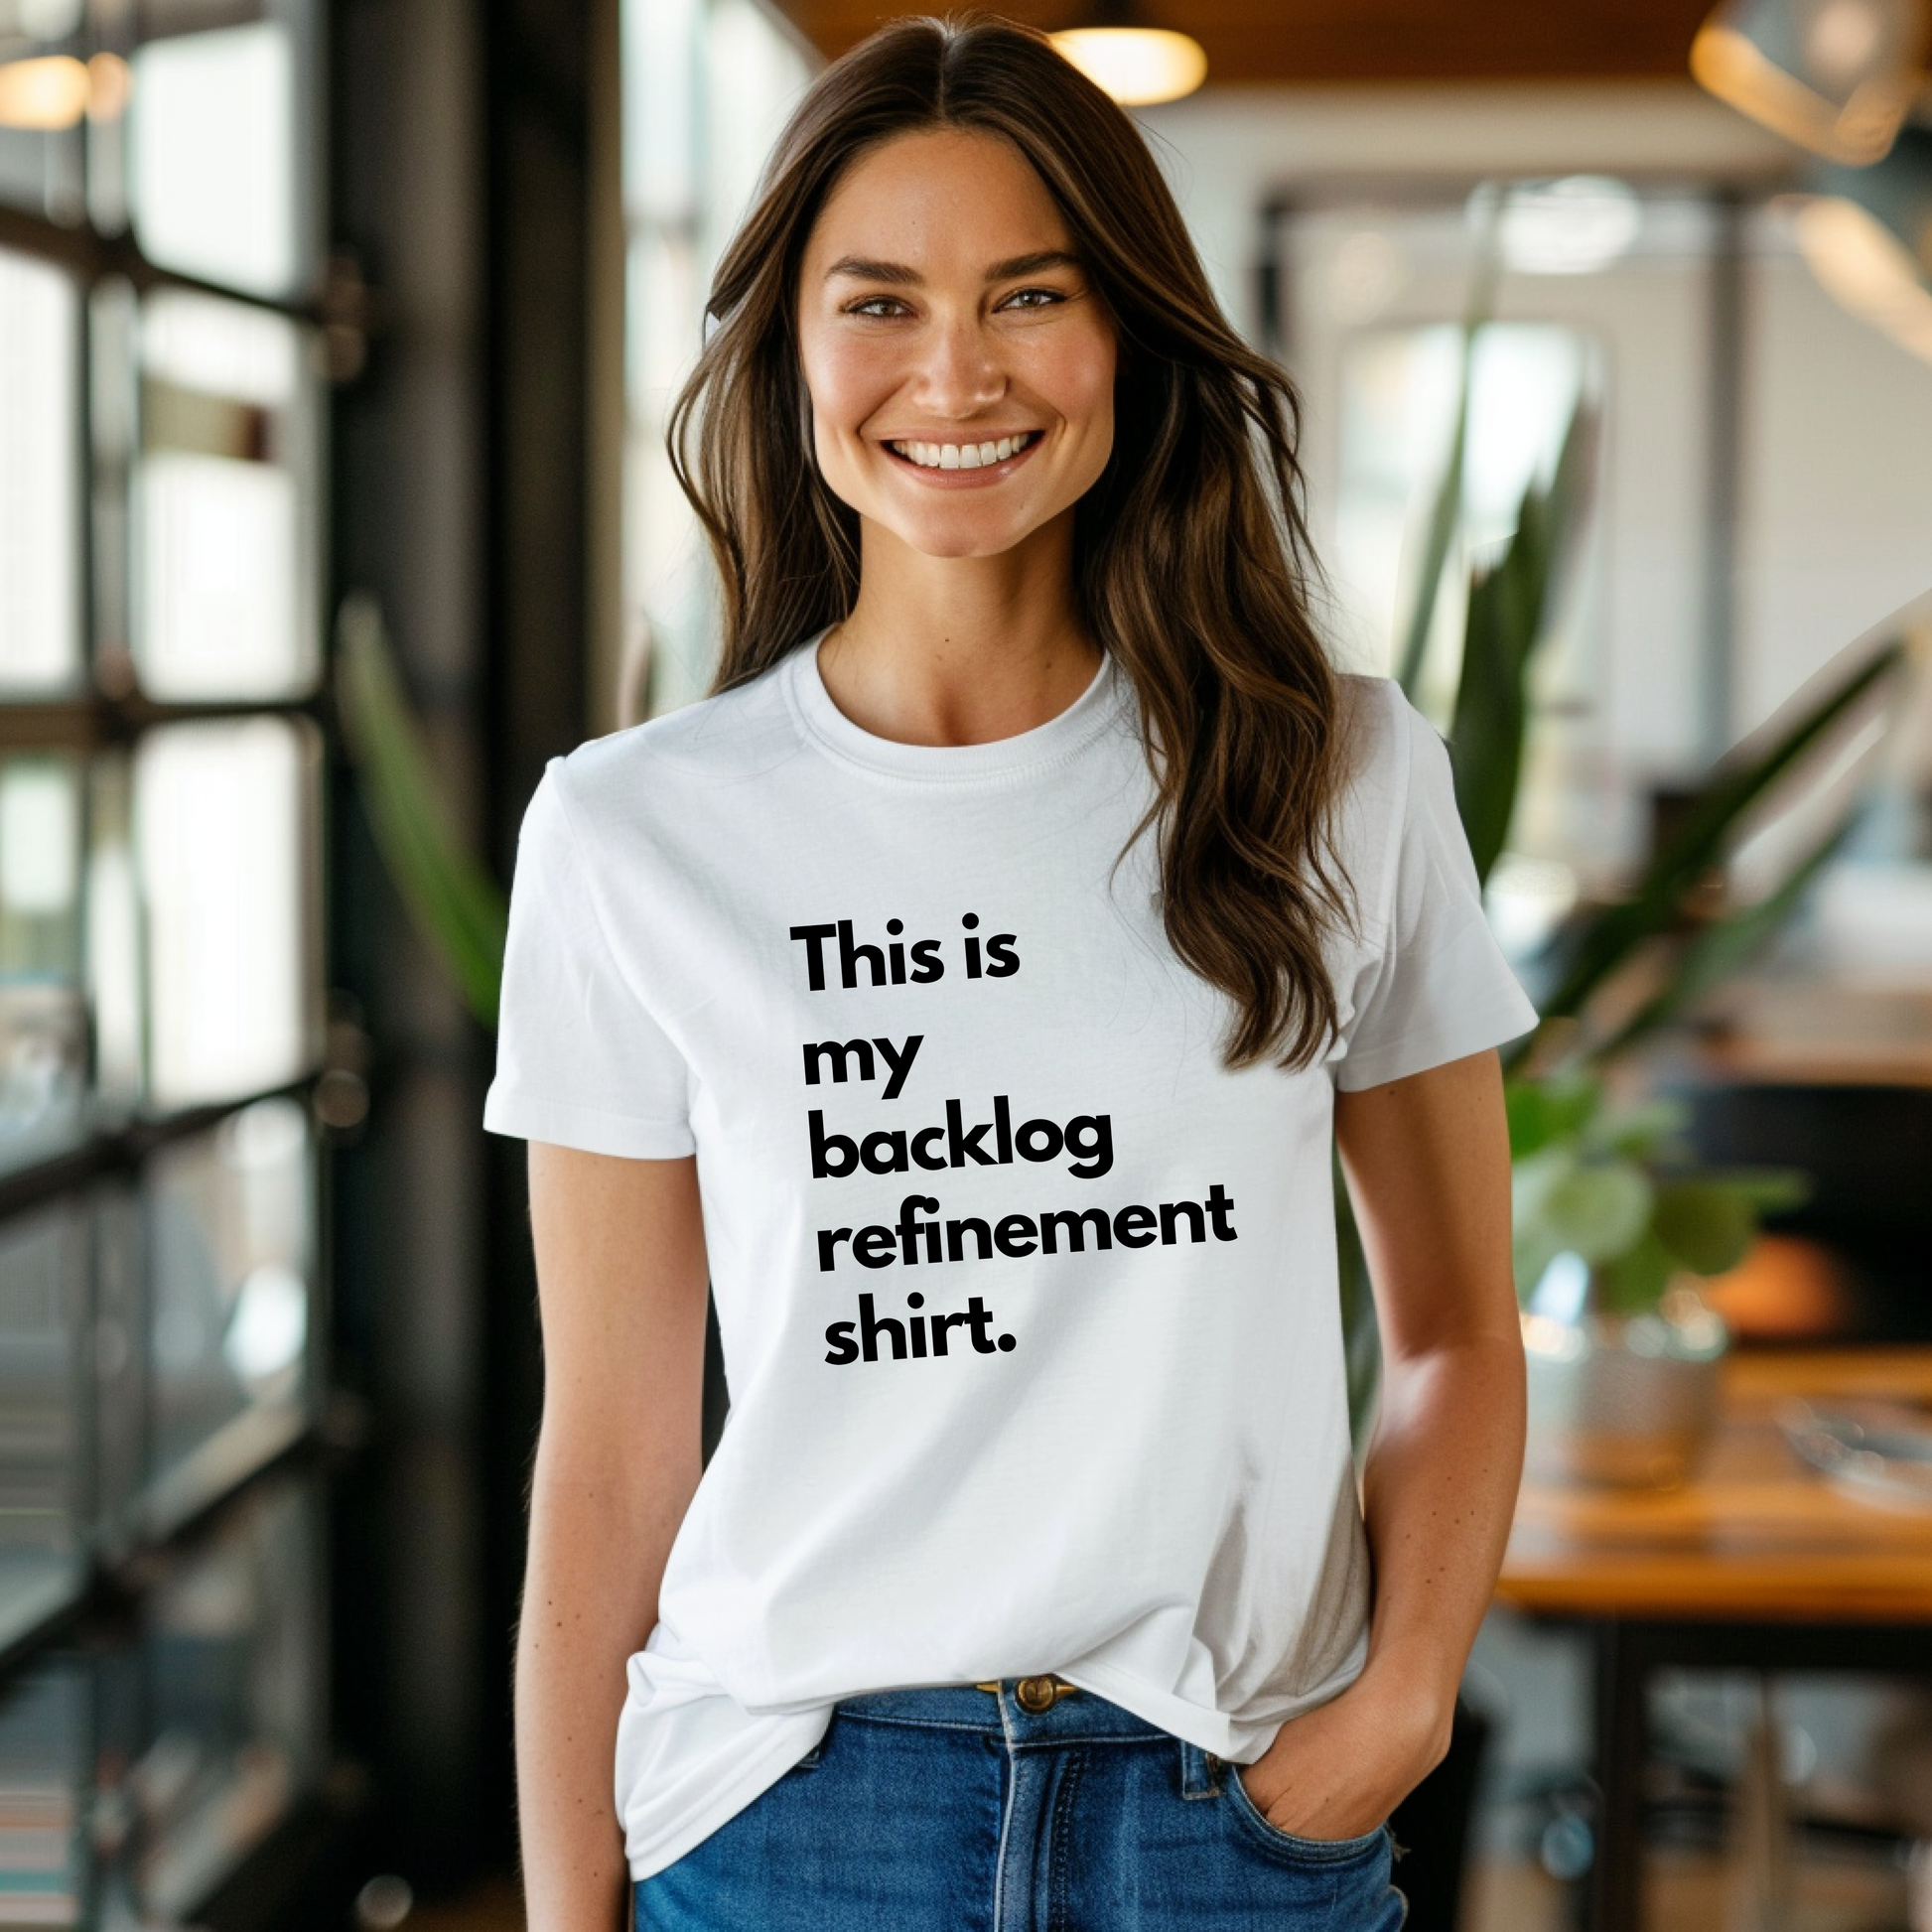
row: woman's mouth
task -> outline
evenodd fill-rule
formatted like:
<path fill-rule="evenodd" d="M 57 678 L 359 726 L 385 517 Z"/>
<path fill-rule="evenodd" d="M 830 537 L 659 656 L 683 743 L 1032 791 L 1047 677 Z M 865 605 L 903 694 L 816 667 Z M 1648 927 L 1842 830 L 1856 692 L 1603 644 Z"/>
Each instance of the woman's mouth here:
<path fill-rule="evenodd" d="M 993 468 L 1026 453 L 1039 441 L 1042 432 L 1029 431 L 978 442 L 935 442 L 908 439 L 888 441 L 884 447 L 900 460 L 922 471 L 937 472 L 979 471 Z"/>

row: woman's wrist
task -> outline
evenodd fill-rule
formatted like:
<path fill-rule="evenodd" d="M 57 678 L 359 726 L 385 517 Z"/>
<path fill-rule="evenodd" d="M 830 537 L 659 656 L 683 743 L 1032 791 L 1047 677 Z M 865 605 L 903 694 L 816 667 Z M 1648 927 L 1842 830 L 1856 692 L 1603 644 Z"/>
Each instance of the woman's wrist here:
<path fill-rule="evenodd" d="M 1391 1648 L 1373 1652 L 1349 1694 L 1377 1711 L 1392 1739 L 1403 1739 L 1421 1764 L 1421 1775 L 1434 1767 L 1447 1751 L 1461 1675 L 1436 1656 Z"/>

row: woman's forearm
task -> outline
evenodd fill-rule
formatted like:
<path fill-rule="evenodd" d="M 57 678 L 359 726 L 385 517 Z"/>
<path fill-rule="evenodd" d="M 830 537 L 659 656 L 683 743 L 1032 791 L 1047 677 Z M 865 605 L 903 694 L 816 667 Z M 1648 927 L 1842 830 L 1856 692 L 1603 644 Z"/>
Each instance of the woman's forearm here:
<path fill-rule="evenodd" d="M 667 1557 L 699 1478 L 706 1265 L 694 1162 L 617 1159 L 533 1144 L 530 1174 L 544 1346 L 544 1408 L 532 1485 L 529 1551 L 516 1657 L 516 1746 L 520 1836 L 529 1932 L 615 1932 L 622 1924 L 627 1877 L 615 1792 L 615 1744 L 625 1694 L 625 1659 L 650 1636 Z"/>
<path fill-rule="evenodd" d="M 530 1546 L 516 1655 L 516 1756 L 524 1886 L 530 1932 L 613 1932 L 623 1923 L 627 1873 L 614 1796 L 615 1739 L 625 1693 L 625 1661 L 650 1633 L 665 1557 L 696 1480 L 697 1467 L 668 1472 L 655 1497 L 638 1506 L 605 1471 L 574 1467 L 572 1454 L 540 1441 L 533 1483 Z"/>
<path fill-rule="evenodd" d="M 1490 1599 L 1517 1495 L 1524 1428 L 1524 1379 L 1521 1347 L 1514 1334 L 1469 1336 L 1385 1363 L 1380 1416 L 1364 1474 L 1364 1508 L 1376 1579 L 1367 1670 L 1433 1717 L 1444 1743 L 1463 1664 Z"/>

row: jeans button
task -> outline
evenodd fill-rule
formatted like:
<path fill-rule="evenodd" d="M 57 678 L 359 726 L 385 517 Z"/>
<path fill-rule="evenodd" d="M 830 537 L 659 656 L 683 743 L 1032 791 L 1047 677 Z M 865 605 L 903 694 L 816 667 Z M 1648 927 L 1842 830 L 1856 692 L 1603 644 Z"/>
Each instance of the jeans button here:
<path fill-rule="evenodd" d="M 1023 1710 L 1037 1715 L 1051 1709 L 1057 1699 L 1057 1686 L 1051 1676 L 1034 1676 L 1020 1680 L 1016 1687 L 1016 1697 Z"/>

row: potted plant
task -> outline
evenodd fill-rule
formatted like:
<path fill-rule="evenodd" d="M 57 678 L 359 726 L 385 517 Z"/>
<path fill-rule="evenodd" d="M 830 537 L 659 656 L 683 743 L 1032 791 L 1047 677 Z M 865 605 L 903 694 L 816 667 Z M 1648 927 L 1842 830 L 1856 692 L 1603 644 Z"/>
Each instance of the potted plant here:
<path fill-rule="evenodd" d="M 1573 1076 L 1512 1082 L 1508 1094 L 1513 1171 L 1513 1262 L 1524 1313 L 1532 1475 L 1633 1486 L 1673 1487 L 1692 1472 L 1716 1425 L 1718 1365 L 1726 1345 L 1725 1325 L 1698 1295 L 1695 1283 L 1736 1267 L 1756 1236 L 1761 1212 L 1797 1204 L 1806 1192 L 1801 1176 L 1774 1171 L 1714 1171 L 1698 1167 L 1678 1138 L 1683 1110 L 1668 1101 L 1617 1111 L 1596 1079 Z"/>
<path fill-rule="evenodd" d="M 1664 1103 L 1615 1111 L 1600 1076 L 1736 972 L 1770 941 L 1850 835 L 1858 808 L 1849 806 L 1762 899 L 1713 907 L 1709 887 L 1770 793 L 1796 785 L 1861 723 L 1893 700 L 1910 664 L 1904 638 L 1849 650 L 1773 720 L 1717 763 L 1624 897 L 1577 909 L 1532 967 L 1541 1026 L 1505 1053 L 1514 1187 L 1515 1263 L 1531 1370 L 1531 1467 L 1576 1477 L 1644 1484 L 1682 1480 L 1709 1432 L 1725 1326 L 1696 1296 L 1695 1281 L 1735 1266 L 1756 1234 L 1759 1215 L 1802 1197 L 1801 1175 L 1699 1172 L 1679 1139 L 1682 1111 Z M 1532 676 L 1587 510 L 1595 458 L 1595 415 L 1586 402 L 1575 411 L 1552 475 L 1526 489 L 1512 537 L 1471 573 L 1456 689 L 1446 727 L 1457 804 L 1479 880 L 1486 881 L 1509 836 L 1533 712 Z M 1426 530 L 1423 571 L 1399 649 L 1399 682 L 1415 697 L 1460 505 L 1471 354 L 1494 274 L 1480 262 L 1464 339 L 1461 385 L 1450 446 Z M 1365 1261 L 1338 1188 L 1343 1298 L 1352 1411 L 1360 1437 L 1372 1411 L 1378 1354 Z M 1642 997 L 1620 997 L 1640 977 Z"/>

